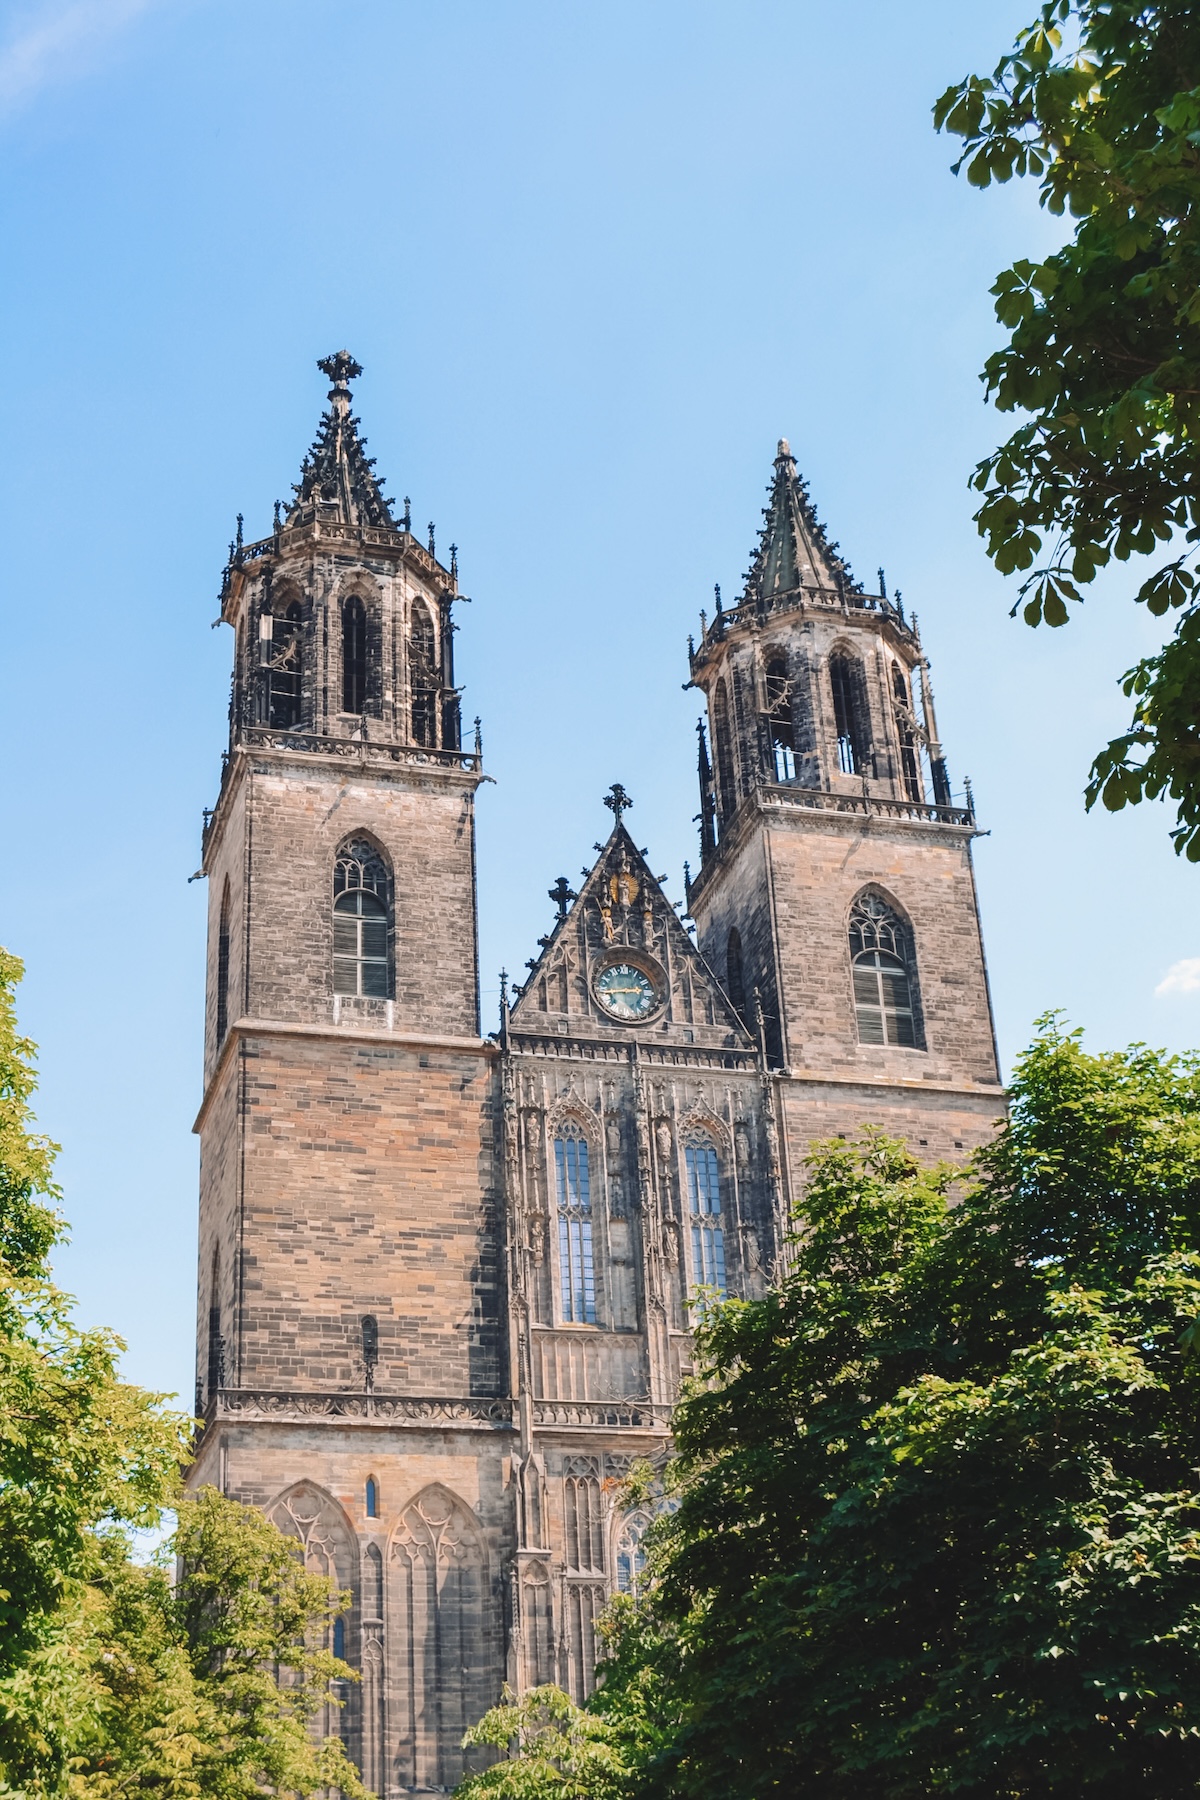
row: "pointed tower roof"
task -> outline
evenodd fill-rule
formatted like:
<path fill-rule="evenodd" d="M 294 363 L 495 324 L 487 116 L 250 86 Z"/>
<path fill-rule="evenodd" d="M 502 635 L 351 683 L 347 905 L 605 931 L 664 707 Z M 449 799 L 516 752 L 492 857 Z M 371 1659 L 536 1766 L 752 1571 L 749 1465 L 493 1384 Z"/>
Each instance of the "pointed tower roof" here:
<path fill-rule="evenodd" d="M 380 484 L 373 472 L 375 460 L 365 454 L 366 439 L 360 435 L 359 420 L 352 414 L 349 382 L 362 374 L 362 368 L 345 349 L 319 361 L 317 367 L 330 377 L 329 408 L 322 415 L 316 437 L 302 465 L 300 482 L 294 485 L 295 498 L 288 510 L 287 523 L 298 523 L 303 508 L 320 504 L 324 517 L 337 517 L 345 524 L 396 529 L 388 501 L 383 497 Z"/>
<path fill-rule="evenodd" d="M 787 439 L 779 440 L 768 502 L 763 511 L 764 523 L 746 584 L 746 597 L 767 599 L 806 585 L 855 588 L 853 577 L 836 544 L 829 541 L 811 503 L 806 482 L 799 476 Z"/>

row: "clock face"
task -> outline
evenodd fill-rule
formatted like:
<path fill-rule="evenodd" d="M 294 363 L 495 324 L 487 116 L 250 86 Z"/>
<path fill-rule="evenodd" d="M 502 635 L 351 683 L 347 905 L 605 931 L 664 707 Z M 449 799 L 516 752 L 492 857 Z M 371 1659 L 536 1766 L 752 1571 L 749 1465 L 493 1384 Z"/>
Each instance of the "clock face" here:
<path fill-rule="evenodd" d="M 605 969 L 595 980 L 595 990 L 600 1003 L 611 1016 L 621 1021 L 641 1021 L 657 1008 L 658 996 L 654 982 L 640 969 L 628 964 L 616 964 Z"/>

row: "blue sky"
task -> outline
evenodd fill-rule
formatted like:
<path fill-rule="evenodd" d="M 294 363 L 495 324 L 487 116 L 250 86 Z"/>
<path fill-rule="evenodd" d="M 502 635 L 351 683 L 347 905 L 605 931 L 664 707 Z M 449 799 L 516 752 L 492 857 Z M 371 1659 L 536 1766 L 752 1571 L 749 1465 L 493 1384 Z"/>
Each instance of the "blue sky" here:
<path fill-rule="evenodd" d="M 1162 808 L 1085 819 L 1080 794 L 1091 754 L 1126 718 L 1115 677 L 1156 642 L 1157 626 L 1124 600 L 1120 575 L 1062 633 L 1033 632 L 1006 617 L 1014 596 L 987 564 L 971 521 L 967 472 L 1004 426 L 983 404 L 976 374 L 997 336 L 986 288 L 1006 262 L 1055 241 L 1029 190 L 976 193 L 948 173 L 953 148 L 931 132 L 930 105 L 951 78 L 994 63 L 1033 3 L 640 0 L 597 7 L 529 0 L 76 0 L 0 8 L 7 440 L 0 939 L 27 960 L 21 1019 L 41 1046 L 40 1118 L 58 1140 L 74 1238 L 59 1264 L 86 1317 L 120 1329 L 137 1379 L 189 1394 L 205 892 L 195 882 L 201 808 L 215 797 L 227 691 L 229 635 L 210 629 L 223 557 L 239 509 L 254 537 L 296 475 L 326 392 L 314 359 L 345 344 L 366 367 L 355 400 L 389 490 L 458 546 L 465 591 L 458 666 L 496 784 L 482 790 L 479 824 L 485 1022 L 491 1025 L 500 964 L 520 972 L 553 911 L 545 892 L 560 871 L 574 878 L 606 824 L 600 796 L 618 778 L 636 798 L 630 823 L 679 896 L 682 860 L 694 854 L 694 695 L 683 692 L 685 638 L 716 582 L 735 596 L 754 538 L 777 437 L 788 435 L 826 523 L 862 576 L 882 564 L 922 622 L 955 789 L 970 775 L 984 825 L 977 862 L 1002 1051 L 1010 1061 L 1043 1009 L 1061 1006 L 1098 1047 L 1140 1039 L 1187 1048 L 1200 1022 L 1196 873 L 1174 859 Z"/>

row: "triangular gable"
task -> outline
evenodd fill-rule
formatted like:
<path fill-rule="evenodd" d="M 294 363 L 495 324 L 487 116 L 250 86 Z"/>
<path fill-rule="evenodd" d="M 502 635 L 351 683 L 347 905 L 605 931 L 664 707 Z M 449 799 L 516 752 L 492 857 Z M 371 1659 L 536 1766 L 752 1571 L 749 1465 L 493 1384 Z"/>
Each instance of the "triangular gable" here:
<path fill-rule="evenodd" d="M 619 818 L 577 895 L 561 879 L 549 895 L 560 905 L 560 915 L 529 965 L 530 975 L 514 993 L 508 1020 L 513 1031 L 628 1037 L 753 1049 L 753 1040 L 685 929 L 644 856 Z"/>

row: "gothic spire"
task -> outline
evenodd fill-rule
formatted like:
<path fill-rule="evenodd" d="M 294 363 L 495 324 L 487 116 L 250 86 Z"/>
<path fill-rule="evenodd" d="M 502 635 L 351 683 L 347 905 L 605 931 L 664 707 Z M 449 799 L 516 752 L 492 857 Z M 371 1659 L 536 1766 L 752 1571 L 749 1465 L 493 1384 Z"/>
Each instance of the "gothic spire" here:
<path fill-rule="evenodd" d="M 360 436 L 359 421 L 352 413 L 349 382 L 363 373 L 361 367 L 344 349 L 316 364 L 331 380 L 328 410 L 322 415 L 315 440 L 302 465 L 300 483 L 294 486 L 295 498 L 288 510 L 287 524 L 299 523 L 303 510 L 320 505 L 322 516 L 352 525 L 396 528 L 374 470 L 374 459 L 365 454 L 366 439 Z"/>
<path fill-rule="evenodd" d="M 765 522 L 746 583 L 746 597 L 766 600 L 808 584 L 831 588 L 856 586 L 836 544 L 830 543 L 810 501 L 807 485 L 799 475 L 787 439 L 779 440 L 768 504 L 763 510 Z"/>

